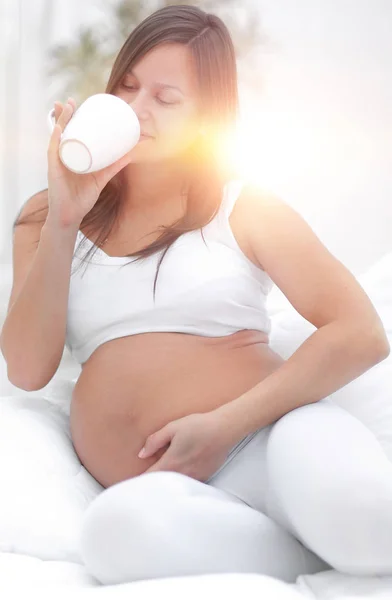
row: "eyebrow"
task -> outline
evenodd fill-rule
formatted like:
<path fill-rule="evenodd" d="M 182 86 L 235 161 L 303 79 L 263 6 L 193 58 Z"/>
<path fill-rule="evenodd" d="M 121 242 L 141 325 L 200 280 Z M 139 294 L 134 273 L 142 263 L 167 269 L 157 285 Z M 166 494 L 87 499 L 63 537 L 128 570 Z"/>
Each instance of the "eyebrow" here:
<path fill-rule="evenodd" d="M 162 89 L 165 88 L 173 89 L 177 90 L 182 94 L 185 96 L 184 92 L 179 88 L 180 87 L 175 86 L 160 82 L 153 82 L 155 83 L 153 84 Z M 137 78 L 136 74 L 131 70 L 133 69 L 129 69 L 126 73 L 127 74 L 129 74 Z"/>

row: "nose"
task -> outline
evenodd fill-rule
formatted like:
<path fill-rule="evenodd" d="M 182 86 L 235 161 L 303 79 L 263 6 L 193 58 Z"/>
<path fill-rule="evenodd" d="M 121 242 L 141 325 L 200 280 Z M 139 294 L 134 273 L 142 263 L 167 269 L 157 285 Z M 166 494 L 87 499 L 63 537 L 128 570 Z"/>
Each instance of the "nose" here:
<path fill-rule="evenodd" d="M 142 90 L 138 90 L 134 95 L 133 99 L 128 103 L 134 111 L 140 121 L 145 120 L 148 116 L 149 111 L 147 94 Z"/>

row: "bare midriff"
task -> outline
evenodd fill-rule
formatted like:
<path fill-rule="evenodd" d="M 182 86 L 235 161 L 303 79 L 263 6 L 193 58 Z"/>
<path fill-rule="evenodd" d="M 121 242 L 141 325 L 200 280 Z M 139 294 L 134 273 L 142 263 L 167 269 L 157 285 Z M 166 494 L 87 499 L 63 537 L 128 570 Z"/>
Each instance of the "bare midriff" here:
<path fill-rule="evenodd" d="M 159 459 L 168 447 L 163 448 L 151 457 L 142 460 L 137 456 L 147 437 L 171 421 L 190 414 L 208 412 L 236 398 L 255 386 L 283 363 L 284 359 L 269 347 L 267 336 L 261 331 L 243 330 L 224 337 L 210 337 L 168 332 L 151 332 L 127 336 L 107 342 L 98 347 L 84 364 L 72 396 L 70 421 L 72 438 L 75 449 L 83 465 L 99 483 L 105 487 L 141 474 Z"/>

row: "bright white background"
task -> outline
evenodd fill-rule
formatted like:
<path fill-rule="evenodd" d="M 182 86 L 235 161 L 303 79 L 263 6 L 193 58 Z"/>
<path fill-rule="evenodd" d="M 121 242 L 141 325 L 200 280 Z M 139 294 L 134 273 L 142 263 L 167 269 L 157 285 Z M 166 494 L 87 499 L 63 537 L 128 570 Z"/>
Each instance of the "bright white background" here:
<path fill-rule="evenodd" d="M 359 274 L 392 248 L 392 1 L 386 0 L 255 0 L 260 9 L 268 42 L 255 62 L 254 78 L 262 85 L 257 95 L 241 86 L 242 112 L 242 135 L 239 153 L 244 171 L 281 196 L 301 213 L 325 245 L 355 274 Z M 45 52 L 48 45 L 68 40 L 78 25 L 102 17 L 102 11 L 93 0 L 33 0 L 0 0 L 0 283 L 0 326 L 9 292 L 11 273 L 12 222 L 21 206 L 29 196 L 46 186 L 46 151 L 48 140 L 46 115 L 53 102 L 52 91 L 44 77 Z M 6 147 L 4 141 L 18 118 L 22 133 Z M 18 19 L 18 6 L 23 9 Z"/>

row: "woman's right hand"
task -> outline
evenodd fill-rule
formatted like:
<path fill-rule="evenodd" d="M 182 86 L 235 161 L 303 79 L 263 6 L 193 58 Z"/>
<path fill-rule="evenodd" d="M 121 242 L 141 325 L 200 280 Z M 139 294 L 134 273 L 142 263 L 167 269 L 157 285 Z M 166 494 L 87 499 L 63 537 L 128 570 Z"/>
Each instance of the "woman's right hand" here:
<path fill-rule="evenodd" d="M 48 192 L 49 214 L 54 214 L 60 221 L 62 225 L 80 225 L 84 217 L 93 207 L 97 201 L 102 190 L 115 175 L 130 162 L 130 152 L 108 167 L 92 173 L 80 174 L 69 171 L 61 161 L 59 154 L 59 146 L 62 134 L 67 124 L 71 119 L 76 109 L 76 102 L 70 97 L 64 106 L 59 102 L 55 102 L 55 124 L 51 135 L 47 153 L 48 159 Z"/>

